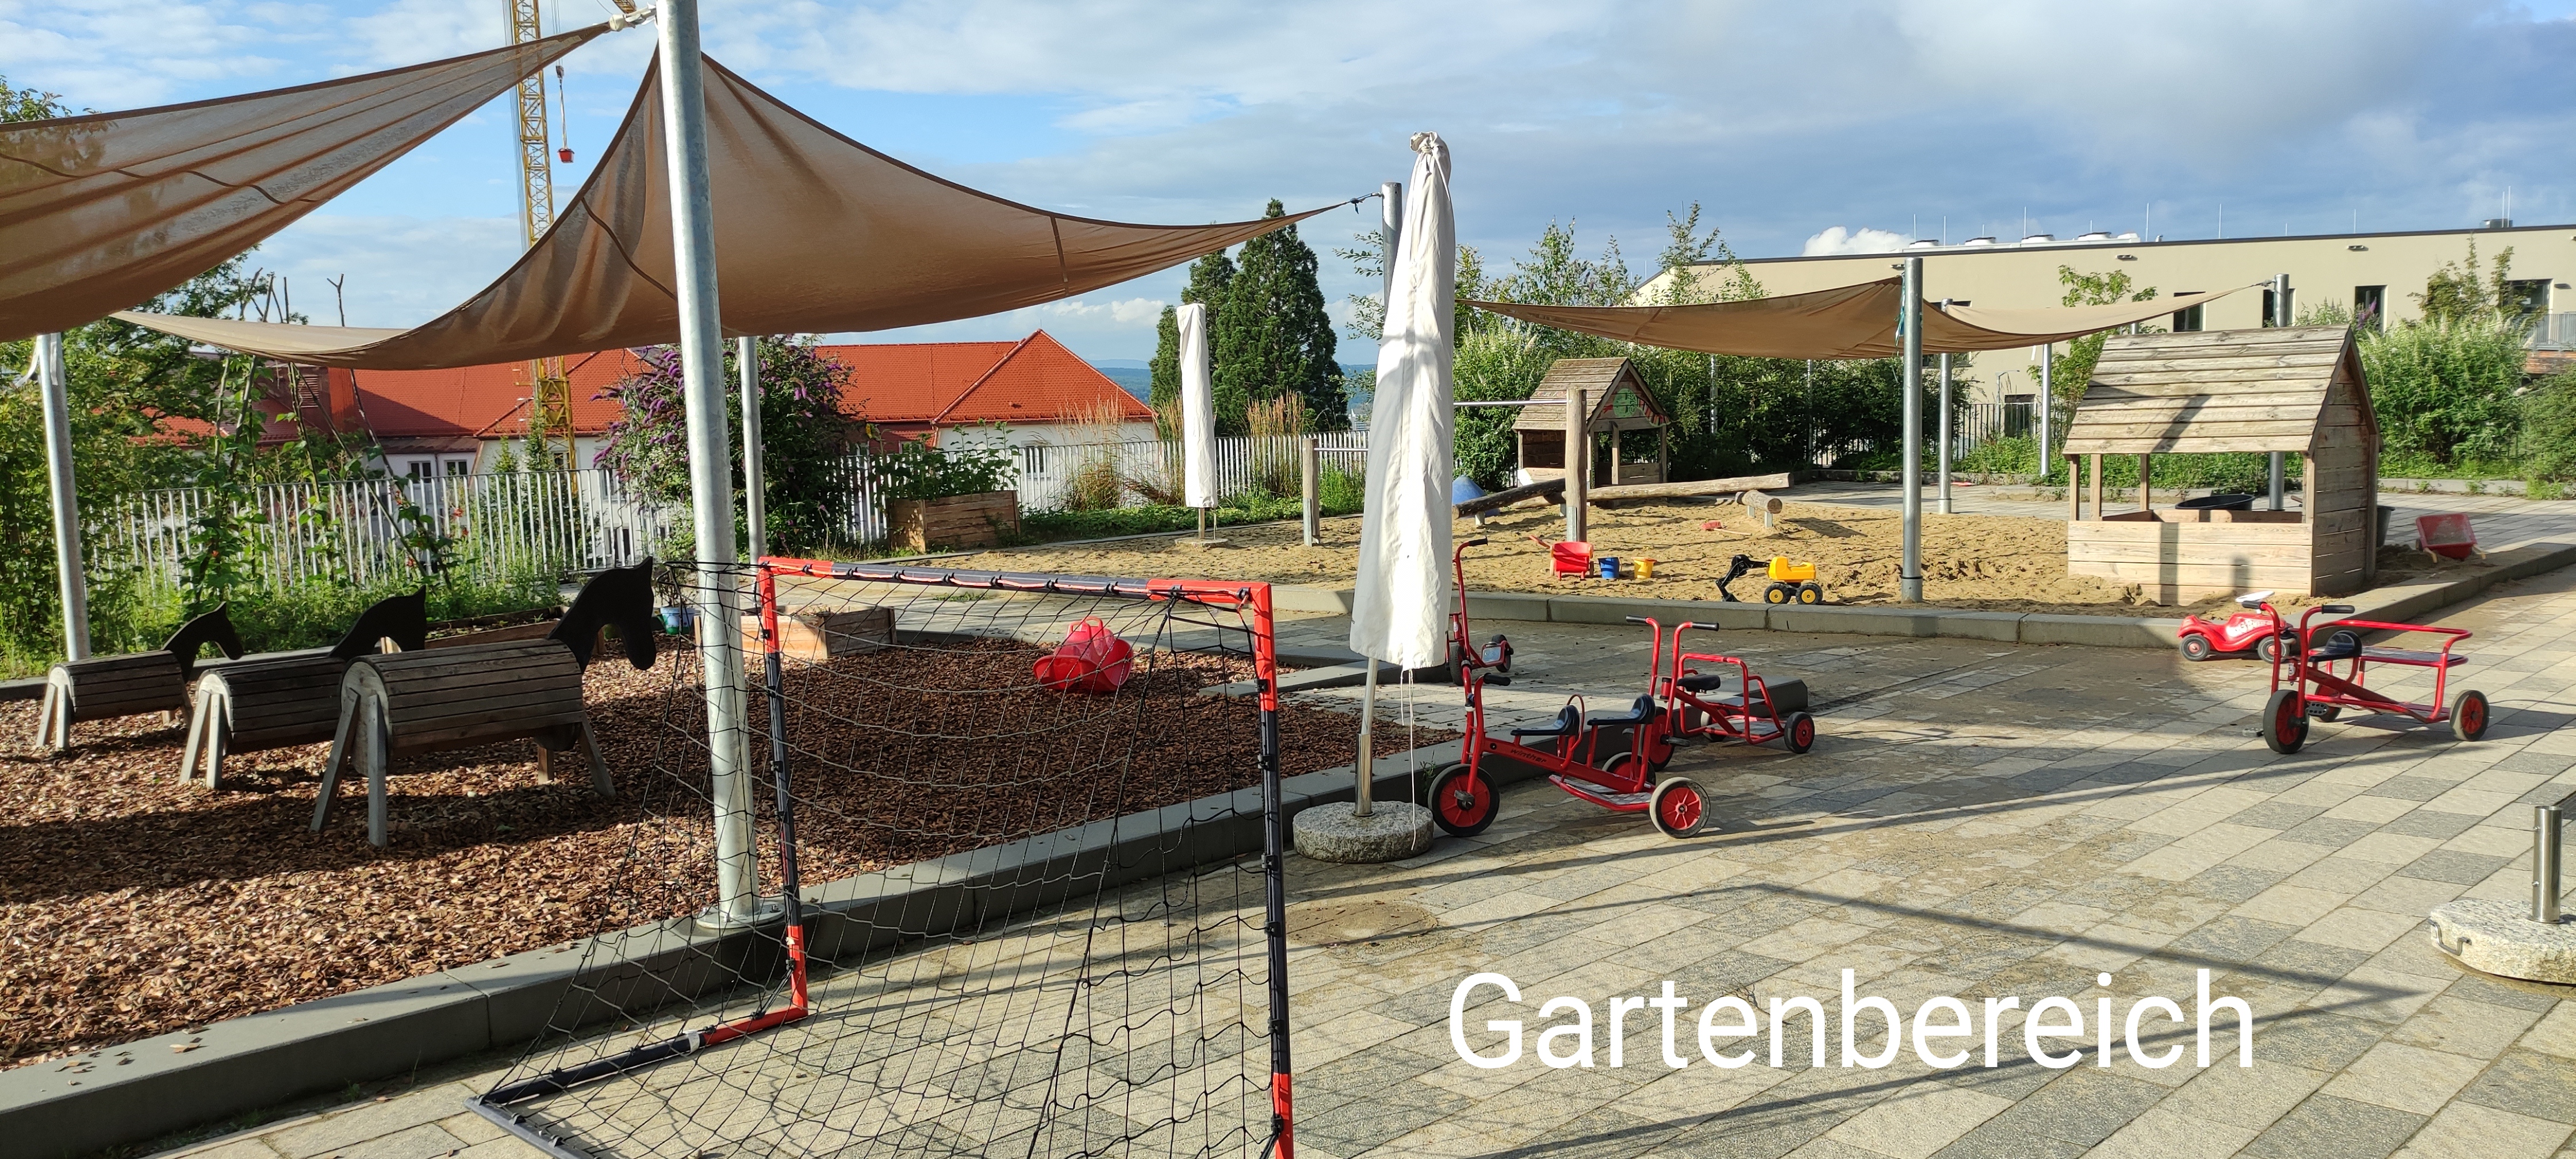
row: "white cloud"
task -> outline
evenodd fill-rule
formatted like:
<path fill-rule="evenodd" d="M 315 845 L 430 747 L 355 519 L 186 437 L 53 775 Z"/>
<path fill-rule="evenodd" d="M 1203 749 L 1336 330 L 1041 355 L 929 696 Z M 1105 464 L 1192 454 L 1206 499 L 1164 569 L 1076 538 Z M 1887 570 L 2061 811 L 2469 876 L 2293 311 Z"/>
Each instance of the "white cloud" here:
<path fill-rule="evenodd" d="M 1801 256 L 1821 256 L 1896 252 L 1903 248 L 1907 240 L 1902 234 L 1866 227 L 1850 231 L 1842 226 L 1832 226 L 1808 238 L 1802 247 Z"/>
<path fill-rule="evenodd" d="M 1038 321 L 1057 320 L 1077 320 L 1095 324 L 1103 322 L 1118 326 L 1155 325 L 1166 303 L 1162 300 L 1138 297 L 1096 303 L 1077 298 L 1049 303 L 1012 312 L 1015 317 Z"/>

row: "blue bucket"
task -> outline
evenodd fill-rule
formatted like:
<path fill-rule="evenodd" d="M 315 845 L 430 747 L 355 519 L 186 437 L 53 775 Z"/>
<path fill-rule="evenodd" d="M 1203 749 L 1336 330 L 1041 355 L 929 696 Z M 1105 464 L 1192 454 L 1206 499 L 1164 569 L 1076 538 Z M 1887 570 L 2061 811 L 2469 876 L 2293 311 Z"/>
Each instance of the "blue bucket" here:
<path fill-rule="evenodd" d="M 1597 560 L 1599 578 L 1614 580 L 1620 578 L 1620 561 L 1615 557 L 1602 557 Z"/>

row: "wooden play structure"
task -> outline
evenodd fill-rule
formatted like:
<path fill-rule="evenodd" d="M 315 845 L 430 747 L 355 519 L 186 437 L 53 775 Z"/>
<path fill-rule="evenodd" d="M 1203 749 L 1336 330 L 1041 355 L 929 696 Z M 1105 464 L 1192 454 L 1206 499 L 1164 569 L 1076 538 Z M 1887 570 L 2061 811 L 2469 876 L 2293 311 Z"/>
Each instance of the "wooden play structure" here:
<path fill-rule="evenodd" d="M 197 683 L 188 732 L 181 754 L 180 778 L 190 781 L 202 770 L 207 788 L 219 788 L 222 765 L 227 755 L 330 741 L 338 720 L 341 682 L 351 659 L 380 650 L 387 641 L 401 651 L 419 651 L 425 644 L 428 630 L 426 588 L 377 602 L 363 612 L 334 648 L 248 659 L 205 674 Z"/>
<path fill-rule="evenodd" d="M 65 662 L 51 667 L 38 714 L 35 742 L 60 752 L 70 748 L 72 724 L 156 712 L 181 713 L 188 708 L 189 685 L 202 647 L 212 643 L 229 658 L 240 658 L 245 650 L 224 606 L 189 620 L 159 650 Z"/>
<path fill-rule="evenodd" d="M 546 639 L 352 657 L 341 679 L 338 716 L 311 827 L 322 831 L 344 769 L 363 768 L 367 779 L 369 843 L 381 847 L 387 840 L 387 779 L 395 757 L 529 738 L 537 744 L 540 778 L 554 780 L 554 755 L 577 747 L 585 753 L 595 791 L 613 797 L 614 785 L 593 735 L 583 699 L 582 674 L 605 627 L 614 627 L 628 659 L 639 670 L 650 669 L 655 657 L 656 620 L 649 559 L 632 567 L 603 571 L 586 584 Z"/>
<path fill-rule="evenodd" d="M 1521 407 L 1514 428 L 1519 463 L 1530 483 L 1561 482 L 1566 458 L 1564 401 L 1570 389 L 1581 386 L 1592 405 L 1586 429 L 1593 435 L 1609 435 L 1609 454 L 1592 456 L 1592 485 L 1610 486 L 1660 483 L 1667 477 L 1669 460 L 1668 417 L 1654 404 L 1634 366 L 1625 358 L 1559 358 L 1530 395 L 1531 405 Z M 1622 434 L 1652 431 L 1658 440 L 1654 463 L 1621 463 Z"/>
<path fill-rule="evenodd" d="M 2073 469 L 2079 462 L 2089 470 L 2088 483 L 2069 491 L 2068 571 L 2136 584 L 2158 603 L 2178 603 L 2260 589 L 2299 595 L 2338 596 L 2366 589 L 2376 581 L 2378 430 L 2350 327 L 2327 326 L 2115 336 L 2107 341 L 2062 447 Z M 2298 510 L 2156 508 L 2153 503 L 2152 455 L 2202 452 L 2277 452 L 2297 458 Z M 2103 456 L 2135 454 L 2140 478 L 2137 509 L 2111 514 L 2104 507 Z"/>

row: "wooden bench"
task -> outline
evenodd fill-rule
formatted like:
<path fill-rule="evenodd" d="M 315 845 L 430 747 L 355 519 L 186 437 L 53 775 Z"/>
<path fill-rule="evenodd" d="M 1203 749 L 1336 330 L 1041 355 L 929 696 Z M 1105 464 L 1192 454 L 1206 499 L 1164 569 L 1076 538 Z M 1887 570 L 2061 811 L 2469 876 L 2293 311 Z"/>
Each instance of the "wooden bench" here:
<path fill-rule="evenodd" d="M 351 659 L 390 644 L 399 650 L 416 651 L 424 646 L 427 630 L 426 589 L 381 600 L 364 611 L 336 645 L 327 651 L 256 656 L 205 674 L 197 680 L 189 728 L 180 759 L 180 780 L 192 780 L 202 768 L 207 788 L 219 788 L 222 763 L 230 753 L 259 751 L 332 741 L 339 718 L 342 679 Z"/>
<path fill-rule="evenodd" d="M 630 661 L 639 670 L 651 668 L 656 647 L 650 559 L 633 567 L 604 571 L 587 583 L 547 639 L 352 657 L 340 679 L 337 718 L 311 828 L 322 832 L 343 771 L 362 767 L 368 783 L 368 841 L 379 848 L 387 843 L 387 780 L 394 758 L 527 738 L 537 745 L 540 778 L 553 782 L 555 754 L 579 747 L 586 755 L 593 787 L 603 797 L 616 793 L 587 717 L 581 676 L 604 625 L 615 624 Z"/>
<path fill-rule="evenodd" d="M 60 753 L 70 748 L 72 724 L 157 712 L 180 713 L 188 709 L 188 689 L 199 653 L 205 644 L 214 644 L 228 657 L 239 658 L 245 650 L 222 605 L 184 624 L 160 650 L 63 662 L 50 668 L 38 716 L 35 741 Z"/>

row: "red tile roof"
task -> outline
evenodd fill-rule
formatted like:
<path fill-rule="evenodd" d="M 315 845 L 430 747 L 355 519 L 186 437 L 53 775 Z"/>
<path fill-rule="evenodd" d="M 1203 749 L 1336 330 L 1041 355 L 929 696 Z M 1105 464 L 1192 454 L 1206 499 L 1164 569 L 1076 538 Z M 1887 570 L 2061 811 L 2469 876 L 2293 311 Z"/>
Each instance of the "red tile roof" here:
<path fill-rule="evenodd" d="M 1152 411 L 1042 330 L 1020 341 L 829 345 L 820 352 L 851 369 L 842 410 L 853 418 L 910 429 L 991 421 L 1026 424 L 1061 421 L 1079 410 L 1109 401 L 1130 421 L 1151 421 Z M 529 377 L 526 363 L 512 363 L 432 371 L 358 371 L 357 396 L 371 430 L 379 437 L 469 436 L 492 437 L 525 432 Z M 615 402 L 594 396 L 643 364 L 631 352 L 619 350 L 565 359 L 572 385 L 574 426 L 582 434 L 601 434 L 620 411 Z"/>

